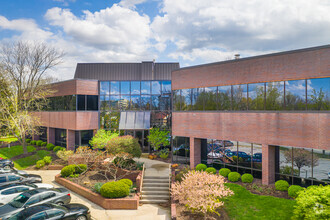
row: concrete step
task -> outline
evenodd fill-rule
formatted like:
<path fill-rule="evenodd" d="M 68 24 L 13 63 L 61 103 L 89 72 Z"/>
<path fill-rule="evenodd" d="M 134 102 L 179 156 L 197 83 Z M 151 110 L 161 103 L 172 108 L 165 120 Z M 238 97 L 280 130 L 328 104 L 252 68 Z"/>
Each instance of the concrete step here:
<path fill-rule="evenodd" d="M 163 191 L 169 192 L 169 187 L 147 187 L 143 186 L 142 189 L 142 191 L 160 191 L 158 192 Z"/>
<path fill-rule="evenodd" d="M 153 200 L 169 200 L 169 195 L 142 195 L 142 199 Z"/>
<path fill-rule="evenodd" d="M 169 183 L 169 179 L 168 178 L 166 179 L 145 179 L 143 180 L 143 184 L 148 183 Z"/>
<path fill-rule="evenodd" d="M 168 195 L 171 193 L 168 191 L 150 191 L 142 190 L 141 194 L 144 195 Z"/>
<path fill-rule="evenodd" d="M 166 203 L 170 201 L 168 200 L 164 200 L 158 199 L 160 200 L 153 200 L 143 199 L 139 201 L 140 203 L 147 204 L 153 204 Z"/>
<path fill-rule="evenodd" d="M 142 178 L 147 179 L 165 179 L 169 180 L 169 176 L 168 175 L 166 176 L 167 175 L 163 176 L 146 176 L 146 175 Z"/>
<path fill-rule="evenodd" d="M 143 188 L 146 187 L 169 187 L 169 183 L 168 182 L 166 183 L 147 183 L 143 182 Z"/>

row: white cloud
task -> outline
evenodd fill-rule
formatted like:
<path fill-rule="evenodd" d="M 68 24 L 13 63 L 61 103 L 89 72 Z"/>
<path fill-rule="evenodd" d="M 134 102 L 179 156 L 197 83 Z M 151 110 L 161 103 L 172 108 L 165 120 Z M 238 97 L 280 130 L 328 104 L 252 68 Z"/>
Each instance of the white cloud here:
<path fill-rule="evenodd" d="M 120 1 L 119 5 L 127 8 L 134 9 L 136 8 L 136 5 L 144 3 L 148 1 L 149 0 L 124 0 Z"/>

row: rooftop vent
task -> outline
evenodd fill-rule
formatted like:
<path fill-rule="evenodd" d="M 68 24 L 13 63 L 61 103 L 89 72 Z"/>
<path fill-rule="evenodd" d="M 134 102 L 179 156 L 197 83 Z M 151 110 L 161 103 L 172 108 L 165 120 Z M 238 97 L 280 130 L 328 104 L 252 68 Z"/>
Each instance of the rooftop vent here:
<path fill-rule="evenodd" d="M 235 59 L 240 59 L 240 54 L 235 54 Z"/>

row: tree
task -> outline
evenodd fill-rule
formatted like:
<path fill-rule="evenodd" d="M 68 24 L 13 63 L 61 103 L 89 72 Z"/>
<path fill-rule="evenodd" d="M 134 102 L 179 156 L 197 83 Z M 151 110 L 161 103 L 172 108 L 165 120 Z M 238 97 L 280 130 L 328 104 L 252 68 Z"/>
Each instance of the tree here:
<path fill-rule="evenodd" d="M 161 130 L 158 128 L 154 128 L 150 129 L 150 135 L 147 137 L 149 142 L 154 149 L 157 150 L 158 150 L 160 146 L 168 146 L 170 143 L 168 136 L 169 136 L 169 131 Z"/>
<path fill-rule="evenodd" d="M 93 148 L 103 149 L 105 148 L 107 144 L 111 139 L 119 136 L 119 134 L 115 132 L 113 134 L 111 131 L 107 131 L 103 129 L 99 129 L 97 132 L 89 142 L 92 147 L 93 145 Z"/>
<path fill-rule="evenodd" d="M 39 119 L 30 111 L 41 111 L 47 104 L 47 96 L 54 92 L 49 85 L 50 79 L 46 77 L 46 72 L 62 62 L 63 53 L 43 43 L 16 42 L 12 44 L 2 45 L 0 52 L 1 77 L 6 79 L 9 86 L 6 90 L 1 85 L 0 92 L 1 93 L 0 100 L 0 127 L 4 128 L 5 133 L 15 136 L 23 147 L 24 153 L 27 153 L 25 138 L 29 135 L 33 136 L 39 134 L 38 126 L 39 126 Z"/>
<path fill-rule="evenodd" d="M 119 136 L 111 139 L 107 142 L 106 147 L 107 153 L 115 155 L 121 153 L 127 153 L 133 156 L 134 157 L 138 157 L 138 159 L 141 155 L 142 154 L 140 144 L 138 143 L 138 139 L 133 137 L 129 135 L 125 135 L 127 136 Z"/>
<path fill-rule="evenodd" d="M 293 148 L 292 150 L 288 150 L 284 152 L 284 154 L 285 158 L 288 163 L 292 163 L 292 159 L 293 161 L 293 166 L 295 166 L 297 167 L 299 172 L 298 173 L 300 177 L 300 171 L 303 166 L 305 166 L 309 167 L 313 165 L 313 166 L 317 166 L 318 164 L 318 158 L 314 153 L 312 161 L 312 153 L 309 151 L 302 148 Z M 293 156 L 292 154 L 293 152 Z"/>

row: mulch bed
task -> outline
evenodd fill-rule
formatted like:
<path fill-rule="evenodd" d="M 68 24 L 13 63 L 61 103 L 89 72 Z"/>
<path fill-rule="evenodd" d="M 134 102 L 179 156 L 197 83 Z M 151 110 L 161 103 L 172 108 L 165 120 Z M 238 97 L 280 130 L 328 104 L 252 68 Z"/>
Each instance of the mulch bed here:
<path fill-rule="evenodd" d="M 35 152 L 30 152 L 26 153 L 24 155 L 24 153 L 13 157 L 9 159 L 13 161 L 23 158 L 34 155 L 35 154 L 37 153 Z"/>
<path fill-rule="evenodd" d="M 84 175 L 80 176 L 77 178 L 71 178 L 69 177 L 65 178 L 79 185 L 89 189 L 93 191 L 94 187 L 95 184 L 100 182 L 101 183 L 105 183 L 109 181 L 103 176 L 103 175 L 98 172 L 100 171 L 89 171 Z"/>
<path fill-rule="evenodd" d="M 216 219 L 217 220 L 230 220 L 229 216 L 228 215 L 225 211 L 223 208 L 216 211 L 219 212 L 220 216 L 219 217 L 216 213 L 208 214 L 206 218 L 201 214 L 190 212 L 192 211 L 187 211 L 184 205 L 183 205 L 176 203 L 176 206 L 177 220 L 199 220 L 203 219 L 212 220 Z"/>

